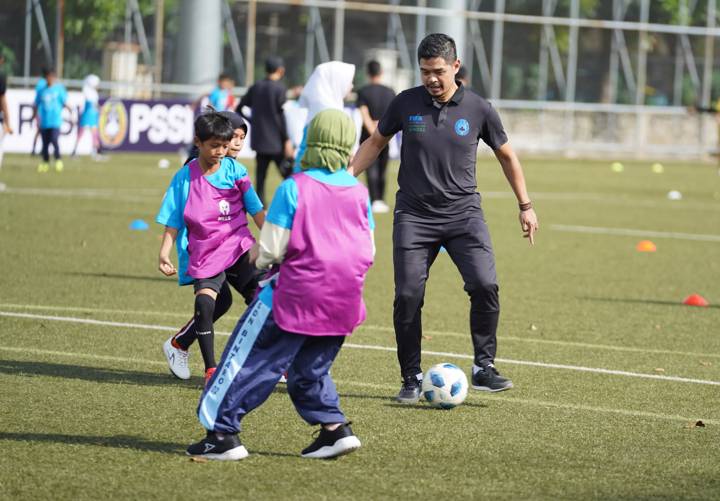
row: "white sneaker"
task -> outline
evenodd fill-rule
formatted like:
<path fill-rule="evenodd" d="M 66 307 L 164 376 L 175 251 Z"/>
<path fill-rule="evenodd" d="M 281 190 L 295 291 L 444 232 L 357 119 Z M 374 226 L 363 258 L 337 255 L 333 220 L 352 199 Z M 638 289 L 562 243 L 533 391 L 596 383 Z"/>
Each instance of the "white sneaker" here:
<path fill-rule="evenodd" d="M 189 352 L 181 349 L 175 348 L 171 342 L 174 337 L 170 337 L 163 345 L 163 351 L 169 366 L 171 373 L 179 379 L 186 380 L 190 378 L 190 372 L 188 364 Z"/>
<path fill-rule="evenodd" d="M 372 202 L 371 209 L 373 213 L 385 213 L 389 212 L 390 208 L 389 207 L 386 203 L 381 200 L 374 200 L 376 201 Z"/>

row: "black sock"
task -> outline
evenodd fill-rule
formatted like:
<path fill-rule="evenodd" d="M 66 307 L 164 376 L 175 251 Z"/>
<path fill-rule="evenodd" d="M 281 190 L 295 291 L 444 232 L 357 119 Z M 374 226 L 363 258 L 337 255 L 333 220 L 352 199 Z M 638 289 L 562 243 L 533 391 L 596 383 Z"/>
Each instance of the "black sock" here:
<path fill-rule="evenodd" d="M 214 353 L 214 338 L 213 317 L 215 306 L 215 300 L 207 294 L 198 294 L 195 299 L 195 310 L 194 327 L 205 366 L 205 370 L 216 367 Z"/>
<path fill-rule="evenodd" d="M 233 301 L 231 291 L 226 281 L 222 287 L 215 301 L 214 309 L 212 317 L 213 323 L 221 317 L 230 309 Z M 175 336 L 175 343 L 182 349 L 187 351 L 197 338 L 195 327 L 195 315 Z"/>

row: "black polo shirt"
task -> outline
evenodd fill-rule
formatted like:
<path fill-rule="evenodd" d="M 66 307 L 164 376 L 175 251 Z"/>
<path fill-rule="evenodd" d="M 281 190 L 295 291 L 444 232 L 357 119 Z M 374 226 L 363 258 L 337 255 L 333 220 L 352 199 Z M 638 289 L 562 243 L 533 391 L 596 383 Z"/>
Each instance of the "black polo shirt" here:
<path fill-rule="evenodd" d="M 379 133 L 387 137 L 403 131 L 400 168 L 398 179 L 399 189 L 396 199 L 396 212 L 401 211 L 425 220 L 429 217 L 441 219 L 454 219 L 465 214 L 470 210 L 480 208 L 480 196 L 477 192 L 476 169 L 477 148 L 480 138 L 494 151 L 507 142 L 507 137 L 498 114 L 487 101 L 472 91 L 466 91 L 458 81 L 458 89 L 450 100 L 444 104 L 436 103 L 422 85 L 402 92 L 393 100 L 378 126 Z"/>
<path fill-rule="evenodd" d="M 282 83 L 267 78 L 257 82 L 251 86 L 236 108 L 236 112 L 242 115 L 241 109 L 246 106 L 252 109 L 252 117 L 243 115 L 251 123 L 251 148 L 258 153 L 275 155 L 283 152 L 284 143 L 287 139 L 287 131 L 283 108 L 286 98 L 286 88 Z"/>

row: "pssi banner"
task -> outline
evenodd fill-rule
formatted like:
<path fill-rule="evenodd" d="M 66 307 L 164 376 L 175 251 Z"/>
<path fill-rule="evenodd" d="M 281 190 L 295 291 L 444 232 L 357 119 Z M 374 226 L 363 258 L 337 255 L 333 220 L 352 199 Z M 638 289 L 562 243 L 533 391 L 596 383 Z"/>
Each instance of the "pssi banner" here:
<path fill-rule="evenodd" d="M 105 150 L 109 151 L 158 152 L 176 152 L 179 148 L 192 142 L 194 115 L 190 100 L 176 99 L 146 100 L 110 99 L 101 100 L 98 126 L 100 139 Z M 29 153 L 33 148 L 37 127 L 36 121 L 32 119 L 35 94 L 33 90 L 10 90 L 6 93 L 11 125 L 15 133 L 6 137 L 4 144 L 6 152 Z M 72 111 L 63 110 L 63 124 L 60 130 L 60 149 L 65 154 L 70 153 L 75 145 L 77 134 L 77 122 L 84 106 L 83 93 L 70 91 L 68 95 L 67 104 Z M 85 133 L 78 148 L 78 154 L 91 153 L 91 136 Z"/>

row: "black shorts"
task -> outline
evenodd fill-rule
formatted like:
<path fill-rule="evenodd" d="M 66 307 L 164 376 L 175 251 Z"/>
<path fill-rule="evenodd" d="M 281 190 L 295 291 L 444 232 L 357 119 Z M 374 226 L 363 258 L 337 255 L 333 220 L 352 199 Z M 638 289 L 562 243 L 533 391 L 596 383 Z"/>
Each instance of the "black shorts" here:
<path fill-rule="evenodd" d="M 224 283 L 227 282 L 245 297 L 246 301 L 251 300 L 257 287 L 258 275 L 258 271 L 249 261 L 249 252 L 245 252 L 235 263 L 222 272 L 216 275 L 211 277 L 194 280 L 193 285 L 195 294 L 202 289 L 207 288 L 219 293 Z"/>

